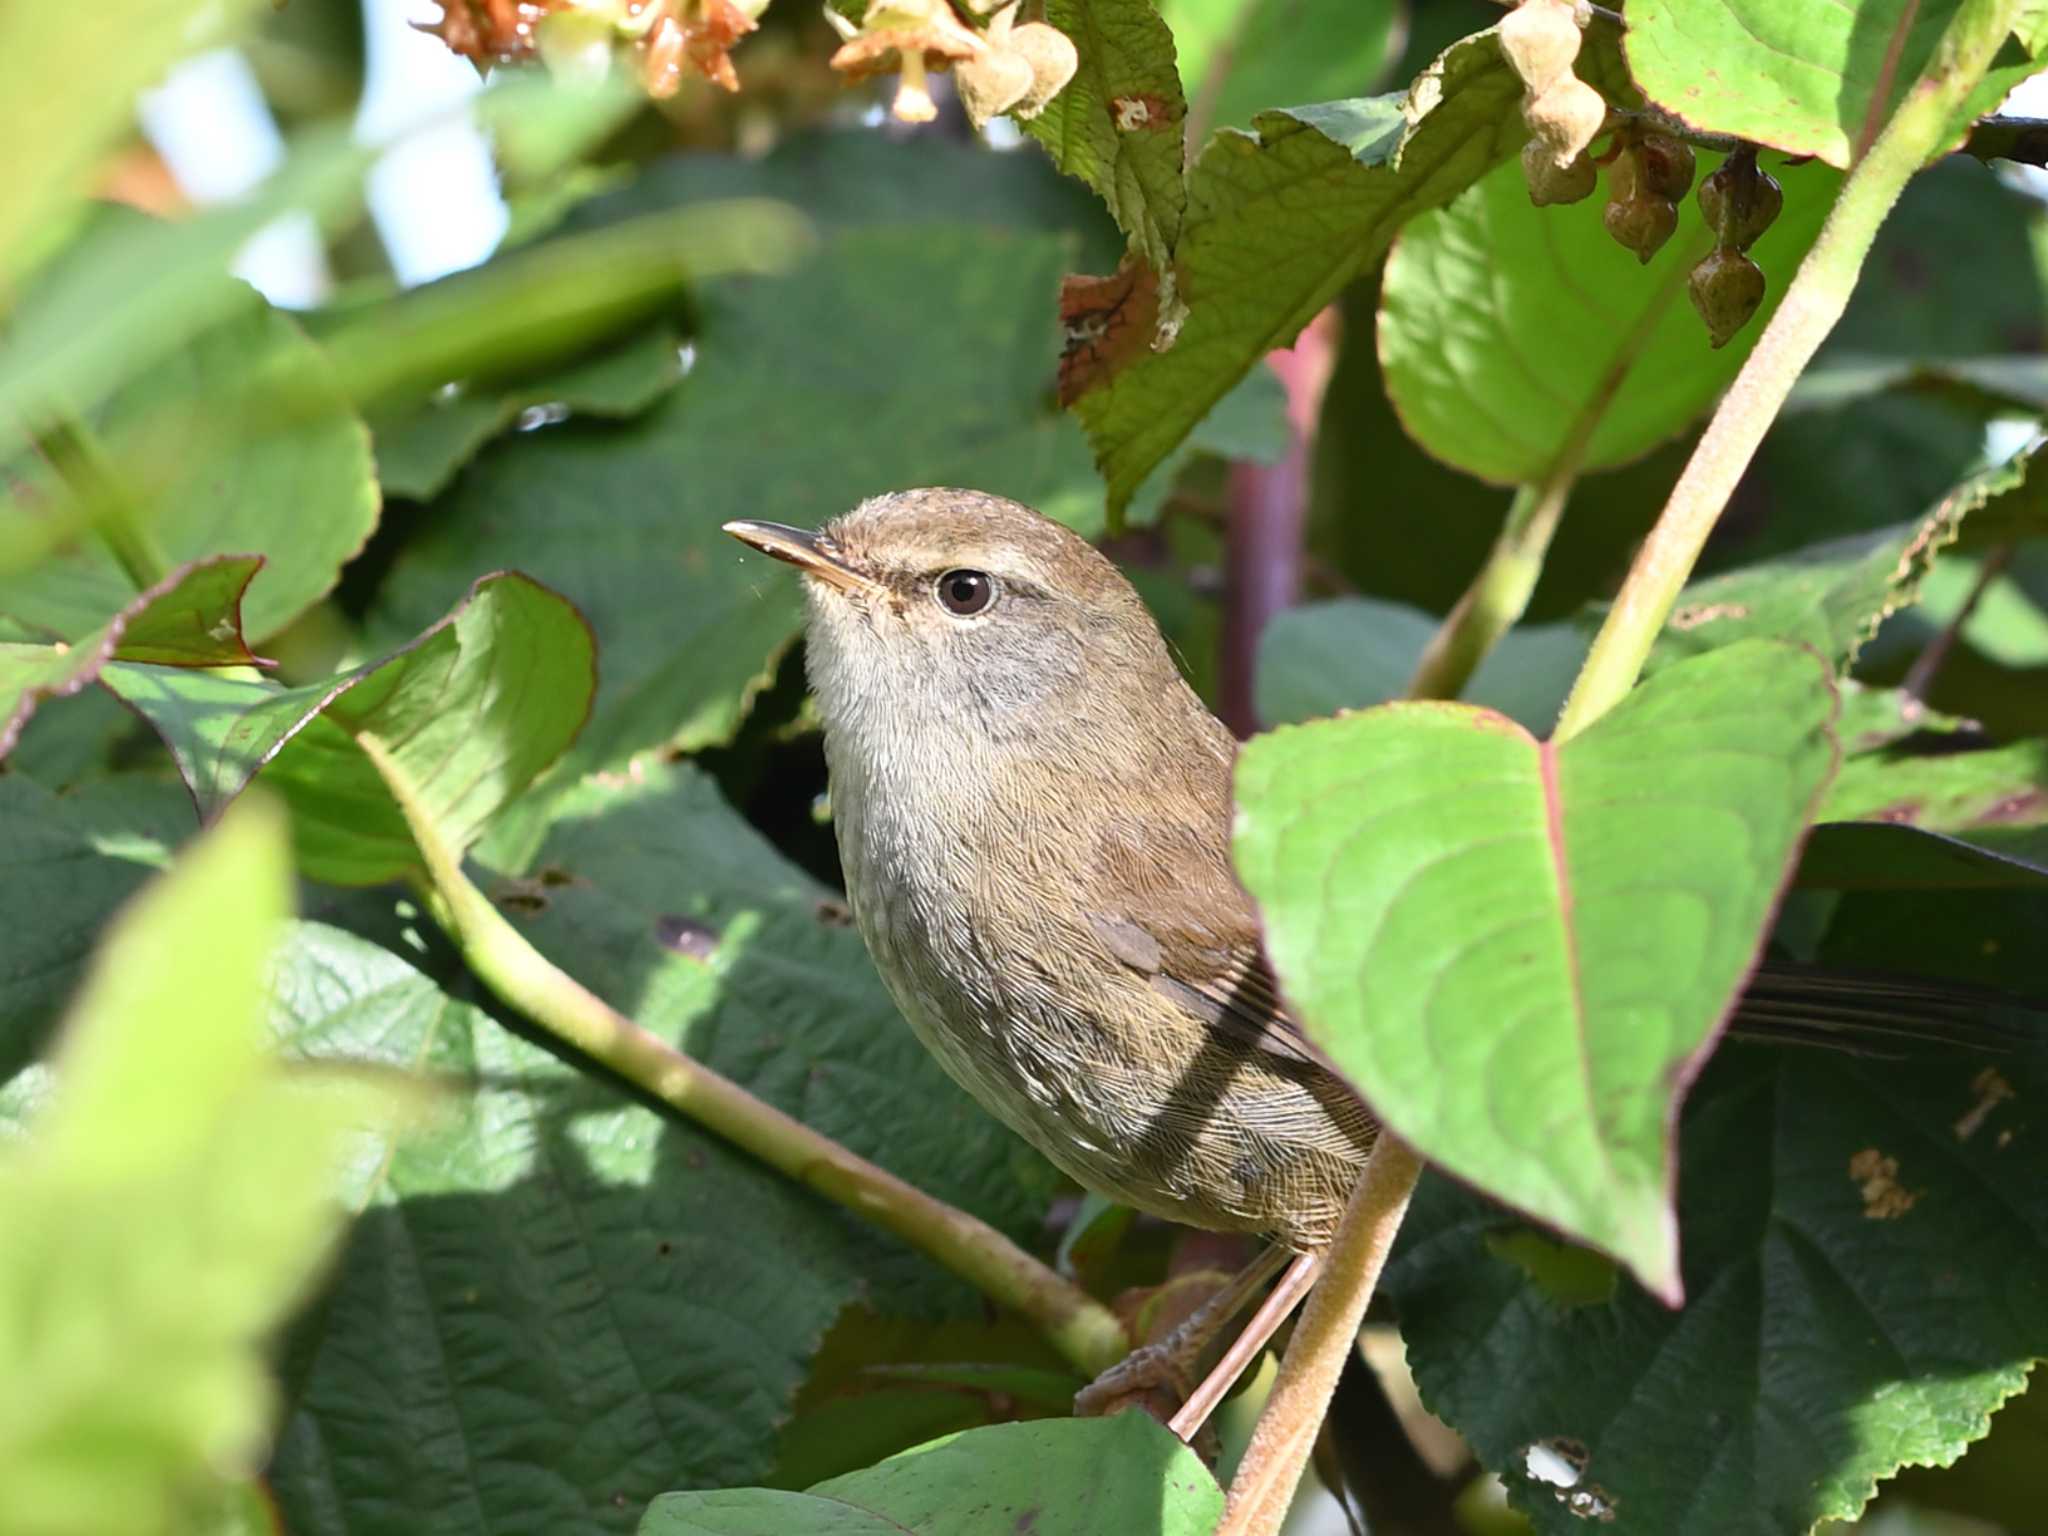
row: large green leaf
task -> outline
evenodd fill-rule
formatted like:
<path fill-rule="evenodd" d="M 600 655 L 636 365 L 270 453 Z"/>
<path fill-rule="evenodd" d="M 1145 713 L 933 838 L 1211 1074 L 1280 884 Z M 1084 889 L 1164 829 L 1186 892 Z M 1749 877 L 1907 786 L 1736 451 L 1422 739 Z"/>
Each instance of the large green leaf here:
<path fill-rule="evenodd" d="M 867 1469 L 820 1483 L 804 1494 L 757 1489 L 667 1494 L 653 1503 L 639 1529 L 639 1536 L 901 1536 L 975 1536 L 1000 1531 L 1045 1536 L 1201 1536 L 1214 1530 L 1223 1510 L 1223 1492 L 1192 1450 L 1144 1413 L 1123 1413 L 1104 1419 L 1058 1420 L 977 1428 L 904 1453 Z"/>
<path fill-rule="evenodd" d="M 1703 5 L 1687 0 L 1639 0 L 1628 11 L 1624 45 L 1634 79 L 1647 96 L 1694 127 L 1820 158 L 1845 169 L 1867 148 L 1932 59 L 1942 35 L 1972 0 L 1859 0 L 1853 4 L 1817 6 L 1798 0 L 1723 0 Z M 1974 118 L 1994 109 L 2015 85 L 2048 63 L 2048 54 L 2030 60 L 2048 41 L 2048 10 L 2022 6 L 2018 38 L 2009 41 L 1985 80 L 1958 113 L 1949 147 L 1960 142 Z"/>
<path fill-rule="evenodd" d="M 262 556 L 228 555 L 186 563 L 128 603 L 96 632 L 71 643 L 0 639 L 0 757 L 6 757 L 40 700 L 77 693 L 95 680 L 106 663 L 119 660 L 178 666 L 244 665 L 256 661 L 242 638 L 240 598 L 263 561 Z"/>
<path fill-rule="evenodd" d="M 1607 234 L 1598 196 L 1570 206 L 1534 207 L 1519 163 L 1498 166 L 1446 209 L 1417 218 L 1403 231 L 1388 261 L 1377 333 L 1388 391 L 1409 433 L 1437 458 L 1489 481 L 1515 483 L 1538 479 L 1571 445 L 1590 471 L 1630 460 L 1682 430 L 1710 408 L 1736 374 L 1832 205 L 1840 179 L 1818 166 L 1785 172 L 1785 211 L 1750 252 L 1772 282 L 1764 308 L 1732 344 L 1715 350 L 1685 294 L 1687 274 L 1713 243 L 1693 200 L 1684 201 L 1677 231 L 1647 268 Z"/>
<path fill-rule="evenodd" d="M 1119 508 L 1209 408 L 1268 350 L 1290 344 L 1303 325 L 1382 252 L 1406 218 L 1452 199 L 1523 142 L 1520 81 L 1502 58 L 1493 32 L 1455 43 L 1405 94 L 1258 115 L 1253 136 L 1225 130 L 1206 147 L 1190 171 L 1187 219 L 1175 256 L 1176 296 L 1189 310 L 1171 346 L 1153 347 L 1155 325 L 1138 313 L 1161 305 L 1141 280 L 1101 324 L 1134 337 L 1078 391 L 1075 408 L 1086 424 L 1114 506 Z"/>
<path fill-rule="evenodd" d="M 595 655 L 589 631 L 571 604 L 526 577 L 503 574 L 480 580 L 457 608 L 396 654 L 328 682 L 290 689 L 216 673 L 117 664 L 103 672 L 104 683 L 160 731 L 203 816 L 213 817 L 261 771 L 292 809 L 298 865 L 311 878 L 346 884 L 373 884 L 395 878 L 421 862 L 404 817 L 355 737 L 373 734 L 420 787 L 423 807 L 453 846 L 466 848 L 489 818 L 565 751 L 586 718 L 595 688 Z"/>
<path fill-rule="evenodd" d="M 528 571 L 572 598 L 589 618 L 604 652 L 603 692 L 571 765 L 598 765 L 659 742 L 695 747 L 727 737 L 800 624 L 796 584 L 765 577 L 719 529 L 737 516 L 814 526 L 870 495 L 914 485 L 964 484 L 1012 496 L 1082 529 L 1100 528 L 1100 491 L 1075 425 L 1049 402 L 1057 340 L 1052 307 L 1068 244 L 1015 223 L 1072 216 L 1049 171 L 1022 158 L 975 155 L 941 144 L 868 147 L 860 137 L 797 140 L 762 168 L 691 159 L 652 171 L 618 208 L 728 194 L 738 185 L 789 196 L 830 232 L 816 261 L 789 278 L 706 285 L 687 378 L 648 412 L 624 426 L 575 422 L 515 437 L 481 456 L 401 554 L 372 610 L 376 630 L 392 639 L 425 625 L 489 559 Z M 862 200 L 844 179 L 873 175 L 887 190 Z M 876 368 L 886 365 L 891 388 L 875 391 Z"/>
<path fill-rule="evenodd" d="M 2048 1085 L 2037 1065 L 2000 1060 L 1995 1080 L 1973 1052 L 1903 1063 L 1863 1062 L 1825 1053 L 1731 1048 L 1710 1067 L 1686 1112 L 1680 1204 L 1688 1304 L 1675 1313 L 1626 1283 L 1591 1305 L 1554 1297 L 1505 1255 L 1499 1241 L 1515 1219 L 1438 1177 L 1418 1191 L 1387 1279 L 1423 1401 L 1461 1432 L 1546 1536 L 1600 1529 L 1674 1536 L 1802 1536 L 1824 1517 L 1853 1517 L 1879 1479 L 1904 1464 L 1947 1464 L 1985 1430 L 1989 1413 L 2021 1387 L 2031 1360 L 2048 1352 L 2048 1187 L 2040 1153 Z"/>
<path fill-rule="evenodd" d="M 417 1064 L 449 1080 L 450 1113 L 398 1150 L 374 1188 L 326 1304 L 302 1326 L 287 1359 L 295 1406 L 273 1479 L 293 1531 L 308 1536 L 370 1536 L 429 1528 L 455 1536 L 570 1536 L 631 1529 L 648 1500 L 669 1487 L 758 1483 L 773 1469 L 776 1432 L 832 1319 L 858 1300 L 908 1319 L 979 1316 L 973 1295 L 920 1256 L 708 1135 L 523 1041 L 388 951 L 336 931 L 302 926 L 282 960 L 277 1021 L 298 1054 Z M 898 1173 L 1022 1237 L 1038 1227 L 1053 1185 L 1044 1164 L 952 1086 L 896 1015 L 831 893 L 786 863 L 724 803 L 706 775 L 678 765 L 586 782 L 556 804 L 556 824 L 525 874 L 488 880 L 503 908 L 547 954 L 644 1025 Z"/>
<path fill-rule="evenodd" d="M 244 293 L 240 312 L 136 380 L 110 402 L 103 432 L 106 450 L 157 543 L 172 562 L 202 560 L 233 552 L 261 553 L 266 561 L 241 602 L 244 627 L 254 642 L 273 634 L 329 590 L 376 525 L 379 505 L 367 432 L 341 395 L 324 358 L 293 321 Z M 0 575 L 0 612 L 69 641 L 92 634 L 134 599 L 134 585 L 97 540 L 87 540 L 19 574 Z M 29 490 L 55 502 L 62 494 L 43 469 L 25 476 Z"/>
<path fill-rule="evenodd" d="M 1762 941 L 1769 915 L 1835 758 L 1828 670 L 1818 656 L 1791 646 L 1752 641 L 1653 677 L 1583 735 L 1556 749 L 1495 713 L 1456 704 L 1400 704 L 1272 733 L 1247 744 L 1237 767 L 1236 863 L 1265 920 L 1268 952 L 1306 1026 L 1389 1125 L 1433 1162 L 1549 1223 L 1617 1254 L 1664 1297 L 1678 1296 L 1677 1232 L 1670 1208 L 1674 1101 L 1710 1043 Z"/>
<path fill-rule="evenodd" d="M 1102 198 L 1136 250 L 1155 268 L 1165 268 L 1177 245 L 1188 195 L 1183 178 L 1185 101 L 1175 66 L 1175 39 L 1151 0 L 1046 0 L 1045 20 L 1074 41 L 1079 55 L 1078 73 L 1025 130 L 1045 147 L 1060 169 L 1090 185 Z"/>
<path fill-rule="evenodd" d="M 9 1411 L 0 1418 L 0 1529 L 58 1536 L 181 1531 L 259 1464 L 267 1447 L 273 1396 L 260 1347 L 315 1274 L 338 1223 L 332 1196 L 349 1133 L 390 1123 L 384 1094 L 334 1074 L 315 1085 L 281 1075 L 263 1051 L 260 1017 L 266 960 L 289 901 L 287 829 L 275 808 L 250 806 L 225 822 L 114 924 L 65 1028 L 49 1099 L 0 1159 L 0 1219 L 9 1237 L 0 1261 L 0 1373 L 8 1382 Z"/>
<path fill-rule="evenodd" d="M 40 1048 L 63 1002 L 70 995 L 110 913 L 169 861 L 170 851 L 195 828 L 189 800 L 176 785 L 128 778 L 91 785 L 60 797 L 18 773 L 0 774 L 0 855 L 8 875 L 0 883 L 0 1082 L 16 1074 Z"/>
<path fill-rule="evenodd" d="M 1377 86 L 1394 61 L 1407 20 L 1397 0 L 1162 0 L 1160 10 L 1170 26 L 1192 119 L 1205 126 L 1249 129 L 1256 114 L 1265 110 L 1360 96 Z"/>

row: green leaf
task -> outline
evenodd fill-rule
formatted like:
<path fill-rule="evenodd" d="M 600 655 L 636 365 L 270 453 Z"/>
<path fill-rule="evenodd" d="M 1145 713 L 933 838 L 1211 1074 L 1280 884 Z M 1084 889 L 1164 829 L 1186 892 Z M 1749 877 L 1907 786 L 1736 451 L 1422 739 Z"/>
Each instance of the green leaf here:
<path fill-rule="evenodd" d="M 1192 118 L 1206 127 L 1249 128 L 1260 111 L 1354 96 L 1380 81 L 1397 57 L 1406 20 L 1395 0 L 1163 0 L 1159 9 L 1171 27 Z"/>
<path fill-rule="evenodd" d="M 1803 888 L 1883 890 L 2048 887 L 2048 827 L 2040 823 L 1972 828 L 1967 836 L 1937 834 L 1906 824 L 1862 821 L 1823 823 L 1815 828 L 1802 853 L 1797 882 Z"/>
<path fill-rule="evenodd" d="M 423 626 L 479 571 L 480 549 L 557 587 L 587 614 L 604 647 L 604 684 L 589 728 L 564 775 L 664 742 L 691 749 L 728 738 L 801 623 L 797 582 L 743 552 L 719 527 L 737 516 L 814 526 L 871 495 L 915 485 L 970 485 L 1022 500 L 1086 532 L 1101 528 L 1100 489 L 1075 426 L 1048 400 L 1055 364 L 1054 296 L 1069 248 L 1054 236 L 999 223 L 1071 207 L 1050 202 L 1045 167 L 930 144 L 879 146 L 892 157 L 878 167 L 868 146 L 837 137 L 798 142 L 761 168 L 695 161 L 652 171 L 622 207 L 731 192 L 735 184 L 790 197 L 830 232 L 818 260 L 790 278 L 704 286 L 689 376 L 646 413 L 625 425 L 568 423 L 512 438 L 480 456 L 397 559 L 372 612 L 374 632 L 393 638 Z M 840 175 L 872 174 L 909 205 L 844 203 Z M 1007 188 L 1019 198 L 1022 214 L 988 206 Z M 878 395 L 871 381 L 885 362 L 893 385 Z M 890 227 L 863 227 L 855 221 L 887 216 Z"/>
<path fill-rule="evenodd" d="M 1424 1402 L 1463 1434 L 1546 1536 L 1582 1535 L 1597 1523 L 1570 1508 L 1573 1496 L 1609 1505 L 1618 1531 L 1713 1532 L 1718 1536 L 1783 1536 L 1857 1513 L 1879 1479 L 1904 1464 L 1949 1464 L 2048 1349 L 2048 1179 L 2042 1178 L 2042 1111 L 2048 1088 L 2038 1069 L 1998 1063 L 2006 1099 L 1974 1053 L 1902 1063 L 1867 1062 L 1822 1052 L 1733 1048 L 1716 1059 L 1691 1099 L 1684 1126 L 1681 1203 L 1688 1305 L 1674 1312 L 1627 1284 L 1606 1304 L 1561 1307 L 1487 1242 L 1516 1221 L 1441 1178 L 1429 1177 L 1413 1203 L 1387 1282 Z M 1532 1447 L 1565 1453 L 1533 1463 L 1576 1480 L 1570 1489 L 1530 1478 Z"/>
<path fill-rule="evenodd" d="M 1943 34 L 1968 6 L 1968 0 L 1864 0 L 1856 4 L 1816 7 L 1793 0 L 1723 0 L 1708 6 L 1681 0 L 1641 0 L 1629 9 L 1624 46 L 1635 81 L 1651 100 L 1701 131 L 1727 134 L 1798 154 L 1812 154 L 1844 170 L 1879 134 L 1907 92 L 1932 63 Z M 1960 143 L 1973 119 L 1993 110 L 2014 87 L 2048 62 L 2048 11 L 2022 8 L 2019 38 L 2009 43 L 1958 115 L 1946 150 Z"/>
<path fill-rule="evenodd" d="M 281 814 L 254 805 L 226 820 L 113 925 L 66 1026 L 50 1099 L 0 1158 L 0 1216 L 10 1237 L 0 1264 L 0 1368 L 10 1385 L 11 1410 L 0 1426 L 0 1528 L 57 1535 L 175 1530 L 261 1463 L 273 1404 L 260 1345 L 313 1278 L 338 1224 L 331 1190 L 349 1134 L 390 1124 L 387 1094 L 334 1074 L 316 1085 L 280 1074 L 264 1052 L 259 1020 L 268 955 L 289 901 L 289 853 Z"/>
<path fill-rule="evenodd" d="M 507 1030 L 393 953 L 341 932 L 304 925 L 282 959 L 275 1022 L 296 1055 L 416 1066 L 447 1084 L 448 1111 L 382 1167 L 324 1306 L 302 1323 L 285 1358 L 295 1406 L 272 1478 L 290 1530 L 310 1536 L 430 1527 L 446 1536 L 580 1536 L 631 1529 L 648 1500 L 670 1487 L 759 1483 L 774 1469 L 777 1431 L 835 1318 L 860 1301 L 903 1319 L 981 1318 L 976 1297 L 924 1258 L 705 1133 Z M 557 818 L 531 866 L 483 883 L 537 945 L 629 1015 L 768 1100 L 1019 1237 L 1039 1230 L 1053 1184 L 1045 1164 L 956 1089 L 899 1019 L 832 894 L 777 855 L 690 765 L 587 781 L 556 804 Z"/>
<path fill-rule="evenodd" d="M 66 216 L 93 177 L 105 149 L 130 126 L 134 97 L 178 58 L 205 40 L 207 30 L 224 31 L 255 7 L 251 0 L 216 6 L 197 0 L 111 0 L 87 13 L 68 6 L 10 6 L 0 21 L 0 135 L 12 147 L 0 192 L 0 289 L 11 289 L 32 268 L 68 224 Z"/>
<path fill-rule="evenodd" d="M 1785 172 L 1785 211 L 1750 252 L 1772 284 L 1762 310 L 1733 343 L 1715 350 L 1685 294 L 1688 273 L 1713 243 L 1693 200 L 1683 202 L 1677 231 L 1647 268 L 1606 233 L 1599 196 L 1568 206 L 1534 207 L 1519 162 L 1498 166 L 1448 208 L 1416 219 L 1404 230 L 1388 261 L 1377 332 L 1388 392 L 1410 436 L 1438 459 L 1489 481 L 1514 484 L 1540 478 L 1566 451 L 1581 450 L 1588 471 L 1631 460 L 1684 429 L 1711 407 L 1739 370 L 1832 204 L 1840 178 L 1816 167 Z M 1719 161 L 1702 155 L 1701 176 Z"/>
<path fill-rule="evenodd" d="M 1821 807 L 1821 822 L 1803 855 L 1799 877 L 1801 885 L 1893 889 L 2048 884 L 2048 742 L 2026 741 L 1995 749 L 1915 755 L 1904 750 L 1869 754 L 1847 760 Z"/>
<path fill-rule="evenodd" d="M 175 785 L 133 780 L 90 785 L 60 797 L 15 772 L 0 776 L 0 847 L 6 850 L 8 878 L 0 881 L 0 1083 L 16 1074 L 40 1049 L 62 1003 L 70 995 L 110 913 L 169 861 L 171 850 L 194 829 L 190 801 Z"/>
<path fill-rule="evenodd" d="M 226 555 L 184 564 L 130 602 L 97 632 L 69 644 L 0 639 L 0 757 L 6 757 L 41 699 L 75 694 L 96 679 L 105 663 L 116 660 L 199 667 L 256 663 L 241 635 L 240 598 L 263 561 L 260 556 Z"/>
<path fill-rule="evenodd" d="M 1119 311 L 1101 323 L 1142 332 L 1094 376 L 1069 389 L 1096 452 L 1114 510 L 1122 507 L 1146 476 L 1249 368 L 1273 348 L 1289 345 L 1305 324 L 1385 249 L 1402 223 L 1420 211 L 1445 204 L 1519 146 L 1526 132 L 1519 117 L 1520 81 L 1502 59 L 1493 31 L 1455 43 L 1406 94 L 1259 115 L 1255 135 L 1223 131 L 1205 148 L 1190 172 L 1187 223 L 1175 254 L 1175 293 L 1190 309 L 1171 346 L 1153 349 L 1155 324 Z M 1158 294 L 1128 303 L 1131 312 L 1168 307 Z"/>
<path fill-rule="evenodd" d="M 2048 741 L 2025 741 L 1995 749 L 1916 756 L 1904 752 L 1866 755 L 1844 764 L 1821 807 L 1821 818 L 1829 821 L 1878 820 L 1951 833 L 1987 826 L 2019 826 L 2048 820 Z"/>
<path fill-rule="evenodd" d="M 1047 0 L 1044 19 L 1074 42 L 1080 58 L 1077 74 L 1037 118 L 1022 125 L 1027 133 L 1043 145 L 1061 171 L 1081 179 L 1101 196 L 1133 247 L 1154 269 L 1166 269 L 1178 242 L 1188 195 L 1183 178 L 1185 101 L 1175 63 L 1174 38 L 1151 0 Z"/>
<path fill-rule="evenodd" d="M 1688 585 L 1647 663 L 1649 671 L 1748 638 L 1774 638 L 1805 644 L 1842 665 L 1850 664 L 1887 618 L 1916 602 L 1920 584 L 1942 549 L 1954 541 L 1967 506 L 1952 498 L 1912 525 L 1834 541 Z"/>
<path fill-rule="evenodd" d="M 589 630 L 569 603 L 527 577 L 502 574 L 480 580 L 457 608 L 396 654 L 329 682 L 291 689 L 217 674 L 123 665 L 107 668 L 103 681 L 162 734 L 204 817 L 213 817 L 261 772 L 292 809 L 298 866 L 308 877 L 340 884 L 373 884 L 395 878 L 420 863 L 411 835 L 375 767 L 356 745 L 357 735 L 374 734 L 422 787 L 425 808 L 453 845 L 466 848 L 493 814 L 568 748 L 586 716 L 595 686 L 595 653 Z"/>
<path fill-rule="evenodd" d="M 1450 468 L 1418 447 L 1402 427 L 1388 400 L 1376 345 L 1378 283 L 1362 278 L 1340 300 L 1340 349 L 1315 436 L 1309 536 L 1309 551 L 1368 596 L 1399 601 L 1438 615 L 1450 611 L 1481 567 L 1498 538 L 1512 496 Z M 1688 443 L 1682 438 L 1622 468 L 1584 477 L 1573 487 L 1567 514 L 1555 532 L 1526 618 L 1531 622 L 1561 621 L 1611 594 L 1622 570 L 1617 554 L 1633 547 L 1646 534 L 1687 456 Z M 1427 508 L 1427 537 L 1418 537 L 1419 508 Z"/>
<path fill-rule="evenodd" d="M 376 524 L 379 506 L 367 432 L 339 392 L 324 358 L 292 320 L 244 293 L 239 313 L 135 381 L 110 403 L 102 434 L 105 448 L 170 561 L 194 561 L 247 550 L 266 557 L 242 601 L 242 620 L 252 641 L 267 639 L 332 588 L 344 563 L 358 553 Z M 124 609 L 134 596 L 133 584 L 97 540 L 86 540 L 22 573 L 0 576 L 0 612 L 66 639 L 82 639 Z M 62 494 L 40 468 L 24 476 L 29 487 L 54 501 Z"/>
<path fill-rule="evenodd" d="M 352 122 L 325 124 L 297 135 L 277 173 L 248 196 L 178 221 L 146 218 L 127 208 L 97 208 L 81 237 L 46 267 L 15 309 L 7 348 L 0 350 L 0 421 L 40 426 L 51 411 L 89 415 L 122 383 L 150 370 L 199 334 L 236 314 L 248 301 L 243 285 L 225 276 L 231 258 L 249 237 L 287 214 L 309 214 L 323 233 L 338 234 L 361 212 L 364 177 L 382 146 L 359 141 Z M 508 181 L 559 175 L 646 98 L 617 83 L 596 92 L 555 85 L 545 76 L 515 76 L 444 113 L 472 120 L 495 135 L 498 162 Z M 189 5 L 155 6 L 151 24 L 185 15 Z M 106 89 L 107 71 L 95 67 L 95 99 Z M 107 51 L 89 42 L 78 45 L 84 58 Z M 37 144 L 40 130 L 10 142 Z"/>
<path fill-rule="evenodd" d="M 1222 1514 L 1223 1494 L 1193 1451 L 1144 1413 L 1125 1413 L 1102 1419 L 1054 1420 L 974 1429 L 891 1458 L 874 1467 L 821 1483 L 805 1494 L 758 1489 L 668 1494 L 655 1501 L 639 1528 L 640 1536 L 894 1536 L 908 1530 L 923 1536 L 975 1536 L 1000 1529 L 1042 1536 L 1093 1536 L 1110 1531 L 1135 1536 L 1200 1536 L 1213 1530 Z"/>
<path fill-rule="evenodd" d="M 619 345 L 579 363 L 510 385 L 462 385 L 412 405 L 373 409 L 367 417 L 375 443 L 380 482 L 386 495 L 424 501 L 437 496 L 484 446 L 533 411 L 542 424 L 555 415 L 628 419 L 646 410 L 683 376 L 678 338 L 668 326 L 658 324 L 639 331 Z"/>
<path fill-rule="evenodd" d="M 1438 627 L 1438 620 L 1415 609 L 1377 599 L 1347 598 L 1301 605 L 1276 615 L 1260 636 L 1255 692 L 1260 719 L 1269 726 L 1293 723 L 1368 707 L 1402 697 L 1422 650 Z M 1590 632 L 1577 624 L 1523 625 L 1510 630 L 1486 657 L 1462 696 L 1469 702 L 1494 709 L 1534 732 L 1553 725 L 1590 644 Z"/>
<path fill-rule="evenodd" d="M 1236 864 L 1265 919 L 1268 954 L 1307 1027 L 1391 1127 L 1433 1162 L 1563 1231 L 1615 1254 L 1667 1299 L 1678 1295 L 1677 1234 L 1670 1210 L 1673 1104 L 1741 984 L 1835 757 L 1828 670 L 1814 655 L 1761 641 L 1718 652 L 1656 676 L 1562 749 L 1539 742 L 1504 717 L 1465 705 L 1401 704 L 1265 735 L 1246 745 L 1237 770 Z"/>

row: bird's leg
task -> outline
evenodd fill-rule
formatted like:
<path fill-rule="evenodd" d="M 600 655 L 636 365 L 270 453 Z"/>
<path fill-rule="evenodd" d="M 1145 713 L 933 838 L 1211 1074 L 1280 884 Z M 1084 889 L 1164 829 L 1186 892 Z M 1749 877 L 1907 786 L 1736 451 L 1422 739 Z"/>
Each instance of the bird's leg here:
<path fill-rule="evenodd" d="M 1160 1387 L 1171 1389 L 1177 1398 L 1184 1394 L 1196 1362 L 1215 1336 L 1287 1262 L 1288 1251 L 1276 1245 L 1267 1248 L 1185 1320 L 1160 1339 L 1135 1349 L 1075 1396 L 1075 1414 L 1082 1416 L 1101 1414 L 1128 1400 Z"/>
<path fill-rule="evenodd" d="M 1232 1384 L 1317 1281 L 1323 1262 L 1323 1254 L 1316 1252 L 1296 1255 L 1277 1285 L 1219 1361 L 1174 1415 L 1167 1426 L 1185 1442 L 1191 1442 Z"/>

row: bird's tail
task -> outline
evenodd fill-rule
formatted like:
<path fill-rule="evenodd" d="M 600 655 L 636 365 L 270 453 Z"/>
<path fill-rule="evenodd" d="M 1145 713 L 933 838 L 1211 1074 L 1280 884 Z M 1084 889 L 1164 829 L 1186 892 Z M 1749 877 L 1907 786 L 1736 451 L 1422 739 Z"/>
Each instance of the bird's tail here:
<path fill-rule="evenodd" d="M 1870 1057 L 1900 1059 L 1940 1047 L 2014 1056 L 2048 1052 L 2048 1002 L 1953 982 L 1881 973 L 1825 969 L 1766 962 L 1756 973 L 1736 1007 L 1729 1031 L 1736 1039 L 1818 1046 Z"/>

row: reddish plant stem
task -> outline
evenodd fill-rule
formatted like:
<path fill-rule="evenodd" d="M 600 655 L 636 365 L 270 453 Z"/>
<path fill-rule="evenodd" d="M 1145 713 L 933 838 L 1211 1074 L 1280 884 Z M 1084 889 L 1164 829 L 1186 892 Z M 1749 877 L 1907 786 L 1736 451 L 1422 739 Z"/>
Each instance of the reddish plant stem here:
<path fill-rule="evenodd" d="M 1254 699 L 1257 646 L 1266 623 L 1298 600 L 1302 582 L 1312 448 L 1322 401 L 1334 365 L 1338 323 L 1335 308 L 1327 308 L 1309 323 L 1292 348 L 1271 352 L 1265 361 L 1280 381 L 1287 399 L 1288 448 L 1275 464 L 1242 462 L 1232 465 L 1226 538 L 1226 568 L 1219 704 L 1221 717 L 1237 737 L 1247 737 L 1259 728 Z"/>

